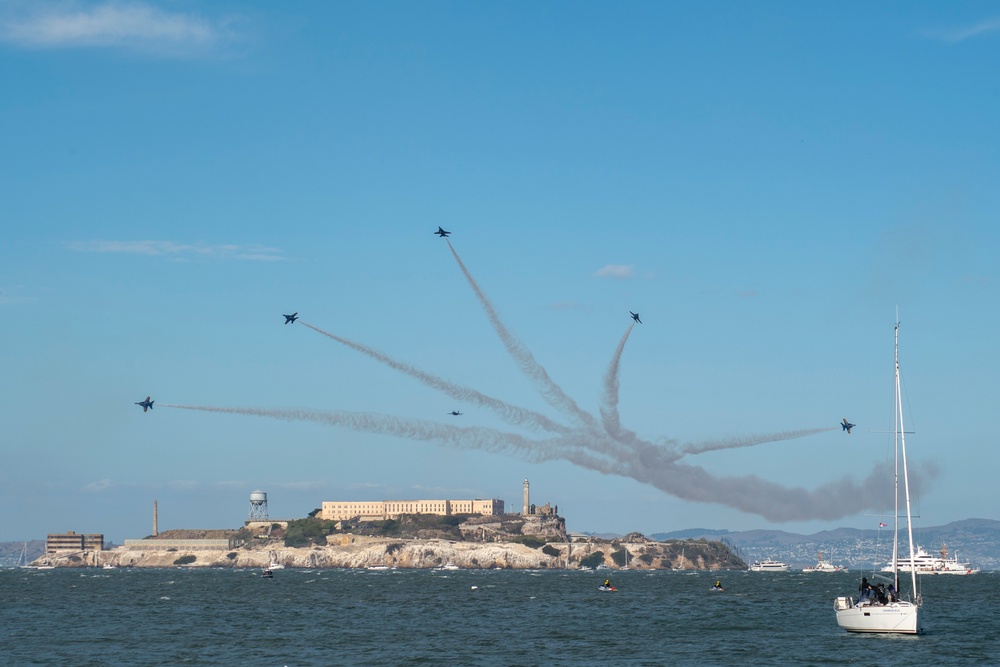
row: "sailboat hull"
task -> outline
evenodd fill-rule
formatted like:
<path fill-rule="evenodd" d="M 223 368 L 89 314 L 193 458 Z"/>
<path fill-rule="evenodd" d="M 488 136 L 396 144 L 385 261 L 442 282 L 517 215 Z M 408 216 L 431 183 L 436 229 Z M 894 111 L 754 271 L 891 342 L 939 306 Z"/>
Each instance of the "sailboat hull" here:
<path fill-rule="evenodd" d="M 850 598 L 837 598 L 835 605 L 836 616 L 838 625 L 845 630 L 851 632 L 903 634 L 916 634 L 920 633 L 919 614 L 919 607 L 906 600 L 882 606 L 874 605 L 855 606 Z"/>

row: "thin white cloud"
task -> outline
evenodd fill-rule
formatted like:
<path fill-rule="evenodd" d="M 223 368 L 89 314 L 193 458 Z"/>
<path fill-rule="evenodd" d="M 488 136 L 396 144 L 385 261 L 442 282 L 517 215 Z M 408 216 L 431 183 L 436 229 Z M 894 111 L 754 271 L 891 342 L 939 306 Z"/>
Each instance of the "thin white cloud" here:
<path fill-rule="evenodd" d="M 86 492 L 102 492 L 107 490 L 113 486 L 113 484 L 109 478 L 105 478 L 85 485 L 82 490 Z"/>
<path fill-rule="evenodd" d="M 221 244 L 213 245 L 201 243 L 193 244 L 185 244 L 168 241 L 148 240 L 126 241 L 102 240 L 74 241 L 66 244 L 70 249 L 78 252 L 132 254 L 166 257 L 181 260 L 198 257 L 207 258 L 250 261 L 281 261 L 286 259 L 280 249 L 261 245 L 249 245 Z"/>
<path fill-rule="evenodd" d="M 990 18 L 978 22 L 972 25 L 958 28 L 930 30 L 924 32 L 925 36 L 934 39 L 951 43 L 961 42 L 976 37 L 987 34 L 1000 32 L 1000 18 Z"/>
<path fill-rule="evenodd" d="M 72 1 L 55 3 L 17 3 L 6 6 L 0 16 L 0 41 L 20 47 L 34 49 L 97 48 L 115 48 L 165 57 L 195 57 L 207 54 L 237 38 L 233 19 L 210 19 L 194 14 L 167 11 L 148 3 L 115 1 L 95 3 Z"/>
<path fill-rule="evenodd" d="M 103 492 L 112 489 L 122 489 L 171 490 L 185 492 L 219 489 L 227 491 L 234 488 L 246 489 L 248 494 L 250 489 L 261 488 L 261 485 L 256 485 L 245 481 L 229 480 L 214 482 L 200 482 L 192 480 L 171 480 L 158 482 L 112 481 L 109 477 L 85 484 L 81 489 L 86 492 Z M 325 482 L 313 480 L 305 480 L 263 484 L 263 488 L 295 491 L 320 489 L 325 486 Z"/>
<path fill-rule="evenodd" d="M 595 277 L 605 278 L 626 279 L 631 279 L 634 275 L 634 265 L 619 265 L 609 264 L 594 273 Z"/>

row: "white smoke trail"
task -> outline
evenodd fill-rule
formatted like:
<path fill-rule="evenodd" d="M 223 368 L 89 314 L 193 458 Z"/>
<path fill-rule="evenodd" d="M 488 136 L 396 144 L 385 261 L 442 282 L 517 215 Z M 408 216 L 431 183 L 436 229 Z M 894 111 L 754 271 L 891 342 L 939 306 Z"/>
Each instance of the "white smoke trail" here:
<path fill-rule="evenodd" d="M 635 324 L 634 320 L 629 326 L 618 345 L 610 363 L 604 379 L 604 393 L 600 411 L 603 425 L 607 434 L 620 441 L 630 443 L 637 438 L 635 433 L 622 428 L 618 411 L 619 397 L 619 383 L 620 361 L 626 343 Z"/>
<path fill-rule="evenodd" d="M 777 522 L 808 520 L 832 520 L 859 513 L 865 509 L 874 509 L 887 506 L 892 500 L 885 481 L 888 470 L 877 466 L 865 479 L 856 481 L 846 478 L 825 484 L 812 491 L 801 488 L 790 488 L 752 476 L 716 478 L 700 467 L 663 461 L 657 464 L 630 470 L 630 476 L 638 481 L 649 484 L 677 497 L 692 501 L 722 504 Z"/>
<path fill-rule="evenodd" d="M 301 324 L 327 337 L 364 354 L 423 383 L 428 386 L 458 400 L 492 410 L 508 423 L 518 426 L 524 426 L 550 432 L 568 434 L 570 429 L 549 419 L 545 415 L 518 407 L 488 396 L 470 388 L 458 385 L 420 370 L 413 366 L 397 360 L 373 348 L 325 331 L 299 319 Z"/>
<path fill-rule="evenodd" d="M 834 431 L 837 427 L 805 429 L 781 432 L 770 434 L 751 435 L 719 440 L 706 441 L 698 443 L 685 444 L 680 450 L 682 454 L 697 454 L 706 452 L 755 446 L 760 444 L 795 439 L 830 431 Z"/>
<path fill-rule="evenodd" d="M 553 382 L 546 371 L 534 358 L 530 351 L 512 335 L 501 321 L 491 303 L 479 287 L 451 244 L 450 240 L 445 239 L 457 263 L 484 309 L 492 325 L 508 352 L 526 376 L 536 383 L 542 396 L 548 403 L 568 416 L 591 428 L 596 428 L 596 423 L 593 416 L 579 408 L 575 401 Z"/>
<path fill-rule="evenodd" d="M 478 427 L 463 427 L 444 425 L 425 420 L 404 418 L 376 413 L 298 409 L 272 409 L 237 407 L 203 406 L 163 403 L 161 407 L 196 411 L 253 416 L 291 421 L 309 421 L 364 432 L 388 435 L 415 440 L 435 442 L 459 449 L 476 449 L 493 453 L 515 454 L 532 463 L 559 460 L 571 462 L 581 467 L 605 474 L 624 475 L 624 469 L 618 462 L 599 458 L 581 449 L 572 439 L 560 438 L 533 440 L 514 434 Z"/>
<path fill-rule="evenodd" d="M 561 439 L 531 440 L 519 435 L 480 427 L 463 427 L 439 424 L 431 421 L 364 412 L 326 411 L 307 409 L 275 409 L 211 406 L 201 406 L 163 403 L 160 407 L 197 411 L 255 416 L 291 421 L 308 421 L 348 428 L 355 431 L 382 434 L 423 441 L 434 441 L 451 447 L 480 449 L 486 451 L 504 453 L 515 451 L 526 455 L 531 461 L 536 462 L 562 458 L 562 449 L 567 441 Z"/>

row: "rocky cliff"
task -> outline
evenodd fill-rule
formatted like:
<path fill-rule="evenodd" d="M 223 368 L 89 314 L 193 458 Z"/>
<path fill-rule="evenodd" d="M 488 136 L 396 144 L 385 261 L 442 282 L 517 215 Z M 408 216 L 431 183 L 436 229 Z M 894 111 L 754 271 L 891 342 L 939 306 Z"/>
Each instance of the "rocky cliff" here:
<path fill-rule="evenodd" d="M 147 549 L 131 550 L 121 548 L 100 552 L 44 555 L 33 564 L 61 567 L 115 566 L 120 567 L 215 567 L 264 568 L 274 563 L 297 568 L 363 568 L 374 567 L 433 568 L 451 564 L 464 569 L 550 569 L 606 566 L 610 568 L 651 569 L 688 569 L 707 570 L 742 569 L 747 566 L 719 542 L 654 542 L 622 543 L 617 541 L 551 542 L 538 549 L 514 542 L 473 542 L 360 537 L 352 536 L 331 536 L 331 543 L 324 546 L 289 548 L 275 542 L 223 551 L 185 550 L 167 551 Z"/>

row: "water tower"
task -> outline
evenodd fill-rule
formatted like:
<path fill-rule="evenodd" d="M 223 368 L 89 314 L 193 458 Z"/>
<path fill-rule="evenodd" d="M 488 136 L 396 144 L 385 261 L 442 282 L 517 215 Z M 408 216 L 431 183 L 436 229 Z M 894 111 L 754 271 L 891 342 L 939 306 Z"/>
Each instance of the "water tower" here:
<path fill-rule="evenodd" d="M 255 490 L 250 495 L 249 520 L 268 520 L 267 493 L 260 490 Z"/>

